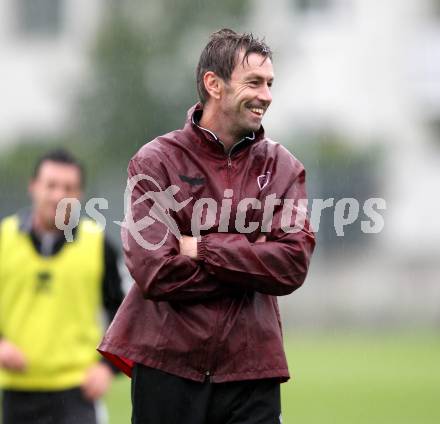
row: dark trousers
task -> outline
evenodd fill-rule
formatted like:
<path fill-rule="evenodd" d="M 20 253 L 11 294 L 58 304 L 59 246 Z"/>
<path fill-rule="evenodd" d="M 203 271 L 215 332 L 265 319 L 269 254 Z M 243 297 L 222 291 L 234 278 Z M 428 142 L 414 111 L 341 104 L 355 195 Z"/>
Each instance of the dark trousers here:
<path fill-rule="evenodd" d="M 132 424 L 281 424 L 280 383 L 278 379 L 268 379 L 222 383 L 212 383 L 208 381 L 201 383 L 185 379 L 154 369 L 138 364 L 133 368 L 132 385 Z"/>
<path fill-rule="evenodd" d="M 9 390 L 3 390 L 2 408 L 3 424 L 96 424 L 96 415 L 94 403 L 85 399 L 80 389 L 77 388 L 73 389 L 51 392 L 33 392 Z"/>

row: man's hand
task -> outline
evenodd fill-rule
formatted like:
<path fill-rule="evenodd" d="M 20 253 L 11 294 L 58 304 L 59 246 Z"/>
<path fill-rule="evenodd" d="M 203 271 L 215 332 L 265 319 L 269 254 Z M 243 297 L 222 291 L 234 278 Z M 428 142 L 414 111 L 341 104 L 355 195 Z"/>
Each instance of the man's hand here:
<path fill-rule="evenodd" d="M 180 247 L 180 254 L 188 256 L 193 259 L 197 261 L 197 239 L 196 237 L 186 236 L 182 236 L 179 241 Z"/>
<path fill-rule="evenodd" d="M 113 377 L 113 373 L 109 366 L 104 363 L 99 363 L 94 365 L 88 369 L 86 376 L 81 388 L 83 393 L 85 397 L 91 401 L 94 401 L 102 397 L 107 391 L 110 387 Z"/>
<path fill-rule="evenodd" d="M 197 244 L 197 238 L 195 237 L 187 236 L 183 235 L 179 240 L 180 250 L 180 254 L 188 256 L 196 261 L 198 259 Z M 261 243 L 266 242 L 266 235 L 260 234 L 257 239 L 255 243 Z"/>
<path fill-rule="evenodd" d="M 19 348 L 12 343 L 4 339 L 0 341 L 0 366 L 10 371 L 20 372 L 24 372 L 27 366 L 27 361 L 24 355 Z"/>

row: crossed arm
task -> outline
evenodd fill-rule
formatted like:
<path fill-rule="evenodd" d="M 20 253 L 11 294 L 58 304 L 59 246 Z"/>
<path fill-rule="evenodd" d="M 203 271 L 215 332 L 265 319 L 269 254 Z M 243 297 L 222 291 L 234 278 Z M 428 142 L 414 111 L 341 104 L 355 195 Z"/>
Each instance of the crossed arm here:
<path fill-rule="evenodd" d="M 169 234 L 164 243 L 164 225 L 157 221 L 137 233 L 139 237 L 158 247 L 148 251 L 138 243 L 129 228 L 122 228 L 122 237 L 126 263 L 131 274 L 146 299 L 158 301 L 203 301 L 210 298 L 230 295 L 236 291 L 251 290 L 276 296 L 289 294 L 302 285 L 307 273 L 310 258 L 316 241 L 307 221 L 301 231 L 294 233 L 284 232 L 281 227 L 281 208 L 277 208 L 274 213 L 271 231 L 263 234 L 254 242 L 250 242 L 246 234 L 234 233 L 212 233 L 202 236 L 200 241 L 192 237 L 183 236 L 179 239 Z M 158 190 L 150 182 L 145 180 L 137 183 L 132 192 L 131 205 L 131 217 L 135 223 L 147 217 L 155 202 L 145 197 L 145 192 Z M 291 181 L 284 198 L 293 199 L 305 199 L 305 174 L 303 170 Z M 129 178 L 143 173 L 141 169 L 146 169 L 147 164 L 140 165 L 132 160 L 129 166 Z M 150 175 L 164 188 L 167 184 L 160 178 L 160 174 L 148 167 Z M 136 201 L 143 197 L 142 203 Z"/>
<path fill-rule="evenodd" d="M 197 239 L 196 237 L 188 236 L 183 235 L 179 242 L 180 254 L 187 256 L 194 260 L 198 260 L 198 254 Z M 262 234 L 257 238 L 256 243 L 261 243 L 266 241 L 266 236 Z"/>

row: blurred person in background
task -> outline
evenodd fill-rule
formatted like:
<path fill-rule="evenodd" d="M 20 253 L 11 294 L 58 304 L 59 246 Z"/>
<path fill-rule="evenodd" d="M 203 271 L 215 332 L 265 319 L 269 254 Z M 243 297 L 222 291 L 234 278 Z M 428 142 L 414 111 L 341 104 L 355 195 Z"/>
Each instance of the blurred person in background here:
<path fill-rule="evenodd" d="M 272 424 L 281 422 L 280 383 L 288 380 L 289 375 L 282 339 L 281 323 L 276 296 L 287 295 L 302 285 L 306 276 L 315 241 L 307 219 L 301 231 L 287 233 L 282 227 L 280 204 L 275 205 L 272 224 L 268 230 L 240 231 L 234 225 L 239 201 L 251 198 L 264 202 L 271 193 L 279 199 L 306 199 L 304 166 L 283 147 L 265 137 L 261 121 L 272 100 L 271 88 L 274 77 L 270 47 L 250 34 L 239 34 L 225 28 L 213 35 L 201 55 L 197 69 L 197 80 L 200 102 L 189 110 L 184 128 L 159 137 L 142 147 L 129 163 L 129 182 L 141 178 L 132 188 L 129 210 L 122 233 L 126 262 L 135 281 L 98 350 L 132 377 L 132 423 L 137 424 Z M 213 214 L 214 224 L 197 238 L 193 232 L 191 208 L 185 200 L 189 198 L 214 200 L 217 205 L 231 203 L 231 215 L 223 221 L 217 212 Z M 157 220 L 136 234 L 128 221 L 139 222 L 156 216 L 160 207 L 165 209 L 166 220 L 174 219 L 183 237 L 168 235 L 169 228 Z M 252 222 L 264 220 L 262 209 L 248 208 L 247 218 Z M 288 222 L 291 227 L 297 215 L 293 212 Z M 146 248 L 139 236 L 155 248 Z M 167 197 L 176 186 L 175 198 Z M 161 195 L 147 195 L 158 191 L 160 185 Z"/>
<path fill-rule="evenodd" d="M 55 225 L 57 206 L 63 198 L 81 199 L 84 182 L 83 166 L 67 151 L 57 150 L 44 155 L 37 163 L 29 187 L 33 207 L 3 219 L 0 224 L 0 384 L 3 391 L 2 410 L 3 424 L 96 424 L 100 413 L 105 416 L 98 401 L 108 390 L 116 370 L 109 362 L 99 359 L 96 347 L 102 335 L 102 309 L 112 320 L 124 297 L 117 265 L 117 253 L 96 223 L 82 218 L 73 232 L 73 242 L 67 242 L 64 234 Z M 64 220 L 70 219 L 67 208 Z"/>

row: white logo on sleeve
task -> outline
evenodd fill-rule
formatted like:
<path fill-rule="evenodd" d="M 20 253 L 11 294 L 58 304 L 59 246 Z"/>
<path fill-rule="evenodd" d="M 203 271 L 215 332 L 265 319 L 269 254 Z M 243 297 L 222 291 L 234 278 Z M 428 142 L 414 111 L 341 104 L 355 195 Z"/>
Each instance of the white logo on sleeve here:
<path fill-rule="evenodd" d="M 270 178 L 270 172 L 266 172 L 266 173 L 261 175 L 257 177 L 257 183 L 259 187 L 260 191 L 268 185 Z"/>

